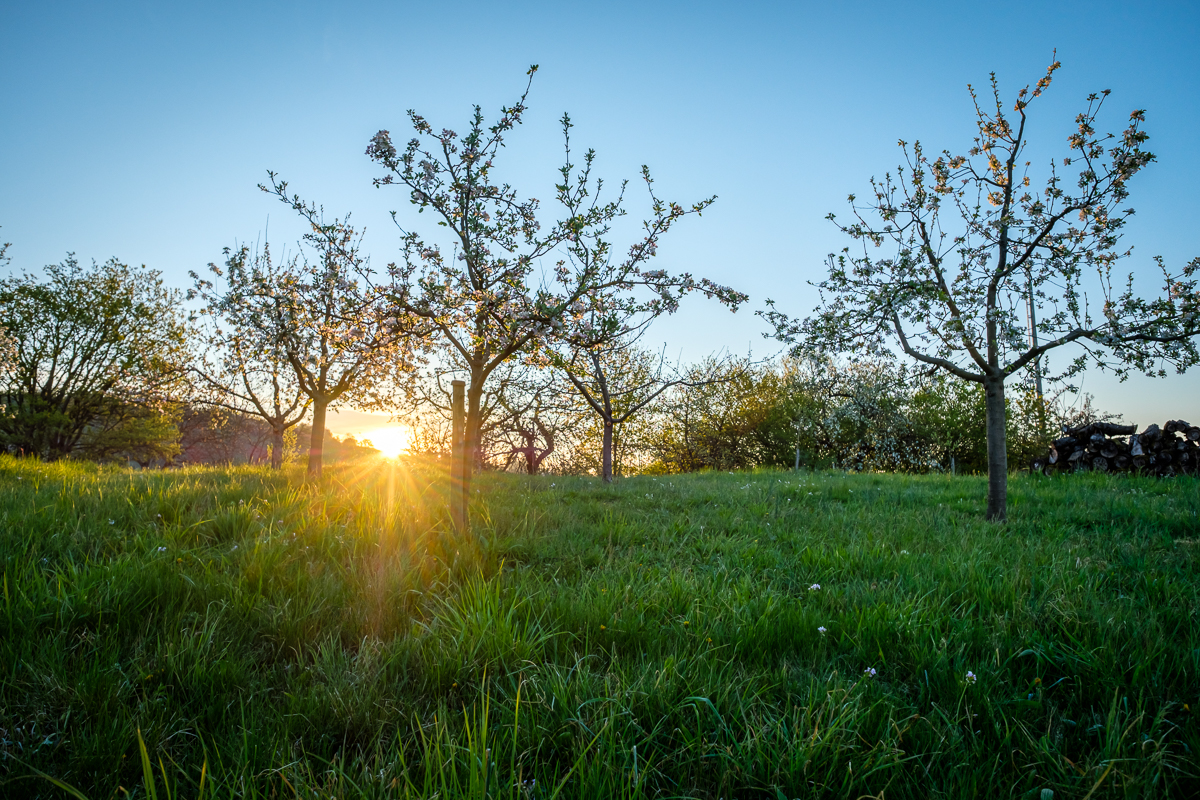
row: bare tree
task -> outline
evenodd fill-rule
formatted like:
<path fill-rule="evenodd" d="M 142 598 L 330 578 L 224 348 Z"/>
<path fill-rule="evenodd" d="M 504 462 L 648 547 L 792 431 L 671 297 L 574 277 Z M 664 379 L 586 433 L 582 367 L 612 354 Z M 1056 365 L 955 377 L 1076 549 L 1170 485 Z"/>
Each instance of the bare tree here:
<path fill-rule="evenodd" d="M 523 367 L 506 380 L 499 382 L 495 393 L 498 411 L 491 425 L 490 448 L 498 458 L 504 458 L 503 468 L 508 469 L 519 463 L 523 471 L 530 475 L 537 474 L 545 462 L 564 446 L 564 441 L 577 431 L 586 412 L 560 371 L 543 368 Z"/>
<path fill-rule="evenodd" d="M 0 326 L 0 375 L 5 375 L 16 367 L 18 343 L 16 338 L 4 326 Z M 6 254 L 12 243 L 2 243 L 0 247 L 0 267 L 6 267 L 12 259 Z"/>
<path fill-rule="evenodd" d="M 1195 276 L 1200 258 L 1174 276 L 1159 263 L 1165 287 L 1158 298 L 1145 301 L 1134 292 L 1132 275 L 1121 285 L 1112 280 L 1112 268 L 1124 254 L 1116 249 L 1120 230 L 1134 210 L 1121 207 L 1128 196 L 1127 182 L 1155 157 L 1142 148 L 1148 136 L 1141 129 L 1144 111 L 1135 110 L 1121 135 L 1098 135 L 1095 123 L 1109 92 L 1091 95 L 1067 144 L 1071 154 L 1058 163 L 1080 168 L 1072 186 L 1051 162 L 1042 191 L 1033 191 L 1026 156 L 1027 105 L 1047 88 L 1060 63 L 1054 62 L 1034 88 L 1019 91 L 1011 115 L 1005 112 L 994 74 L 990 82 L 994 109 L 982 106 L 972 88 L 978 135 L 966 156 L 945 153 L 931 161 L 917 142 L 911 148 L 902 140 L 906 162 L 895 175 L 872 181 L 872 201 L 862 207 L 850 196 L 855 222 L 838 227 L 863 246 L 862 252 L 829 256 L 829 277 L 819 285 L 823 302 L 813 317 L 798 322 L 770 307 L 763 315 L 776 326 L 776 336 L 805 350 L 824 352 L 854 349 L 882 353 L 894 342 L 906 356 L 961 379 L 982 384 L 985 390 L 989 485 L 986 518 L 1001 521 L 1006 517 L 1005 381 L 1017 372 L 1040 366 L 1046 352 L 1075 343 L 1080 352 L 1063 375 L 1075 374 L 1089 363 L 1112 368 L 1123 378 L 1133 369 L 1160 376 L 1168 363 L 1180 371 L 1198 362 L 1194 338 L 1200 330 L 1200 297 Z M 1104 300 L 1094 311 L 1084 289 L 1085 272 Z M 872 257 L 871 247 L 890 246 L 883 258 Z M 1036 308 L 1035 339 L 1027 336 Z"/>
<path fill-rule="evenodd" d="M 194 403 L 182 408 L 178 417 L 179 441 L 181 459 L 186 463 L 231 464 L 243 461 L 253 463 L 262 461 L 268 456 L 273 437 L 271 427 L 261 417 L 234 412 L 218 405 Z"/>
<path fill-rule="evenodd" d="M 561 362 L 561 367 L 569 380 L 601 422 L 602 434 L 601 476 L 605 482 L 612 482 L 614 475 L 613 463 L 614 439 L 616 429 L 647 408 L 665 392 L 675 387 L 691 387 L 709 384 L 722 379 L 718 375 L 725 361 L 711 358 L 699 369 L 685 371 L 665 359 L 665 349 L 656 354 L 638 346 L 639 335 L 635 334 L 620 340 L 574 349 L 569 359 Z"/>

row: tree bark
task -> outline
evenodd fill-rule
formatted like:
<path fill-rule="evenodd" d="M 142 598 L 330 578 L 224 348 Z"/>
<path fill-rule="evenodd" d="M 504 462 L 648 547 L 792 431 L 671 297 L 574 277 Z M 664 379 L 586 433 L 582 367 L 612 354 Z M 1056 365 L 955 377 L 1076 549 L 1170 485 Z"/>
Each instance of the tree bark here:
<path fill-rule="evenodd" d="M 282 427 L 278 426 L 274 426 L 272 430 L 271 469 L 281 469 L 283 461 L 284 431 Z"/>
<path fill-rule="evenodd" d="M 529 465 L 529 474 L 536 474 L 539 470 L 541 465 L 544 461 L 555 449 L 555 437 L 553 431 L 547 428 L 535 419 L 534 424 L 546 442 L 546 448 L 539 453 L 536 451 L 536 438 L 530 442 L 530 448 L 531 457 Z"/>
<path fill-rule="evenodd" d="M 987 448 L 988 470 L 988 489 L 986 518 L 991 521 L 1002 522 L 1006 520 L 1007 479 L 1006 428 L 1006 413 L 1003 377 L 986 377 L 984 383 L 986 402 Z"/>
<path fill-rule="evenodd" d="M 321 477 L 322 467 L 322 452 L 326 423 L 326 414 L 328 401 L 314 399 L 313 408 L 313 419 L 307 470 L 308 480 L 319 481 Z"/>
<path fill-rule="evenodd" d="M 467 391 L 467 409 L 460 482 L 461 486 L 461 511 L 464 527 L 470 528 L 469 508 L 471 485 L 474 468 L 480 456 L 482 419 L 481 418 L 481 404 L 484 378 L 473 376 Z"/>
<path fill-rule="evenodd" d="M 602 475 L 604 482 L 609 483 L 613 482 L 613 436 L 614 426 L 611 419 L 604 419 L 603 424 L 602 469 Z"/>

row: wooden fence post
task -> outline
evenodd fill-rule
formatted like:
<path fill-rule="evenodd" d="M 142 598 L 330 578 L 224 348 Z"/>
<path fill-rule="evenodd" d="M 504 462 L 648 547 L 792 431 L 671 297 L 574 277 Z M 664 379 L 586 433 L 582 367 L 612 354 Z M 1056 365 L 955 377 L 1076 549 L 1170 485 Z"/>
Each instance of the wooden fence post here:
<path fill-rule="evenodd" d="M 452 452 L 450 470 L 451 501 L 450 501 L 452 520 L 457 530 L 465 530 L 468 516 L 467 501 L 463 489 L 463 473 L 465 466 L 465 382 L 461 380 L 452 380 Z"/>

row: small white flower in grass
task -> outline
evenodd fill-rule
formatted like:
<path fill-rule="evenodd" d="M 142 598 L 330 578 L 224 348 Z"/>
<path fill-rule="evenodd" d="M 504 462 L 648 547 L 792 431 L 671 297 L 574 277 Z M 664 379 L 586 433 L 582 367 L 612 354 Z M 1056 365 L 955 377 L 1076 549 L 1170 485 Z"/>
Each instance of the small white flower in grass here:
<path fill-rule="evenodd" d="M 167 548 L 165 546 L 161 546 L 157 548 L 157 552 L 163 553 L 161 552 L 166 552 Z"/>
<path fill-rule="evenodd" d="M 869 667 L 865 669 L 863 674 L 867 677 L 872 678 L 876 677 L 877 673 L 874 668 Z"/>
<path fill-rule="evenodd" d="M 965 676 L 965 680 L 968 685 L 974 685 L 977 680 L 977 676 L 971 671 L 967 671 Z"/>
<path fill-rule="evenodd" d="M 813 583 L 809 588 L 810 591 L 817 591 L 821 590 L 821 585 L 819 584 Z"/>
<path fill-rule="evenodd" d="M 115 525 L 115 520 L 109 518 L 108 523 L 110 526 Z"/>
<path fill-rule="evenodd" d="M 827 633 L 827 628 L 824 626 L 819 626 L 817 630 L 818 630 L 819 633 L 823 635 Z"/>
<path fill-rule="evenodd" d="M 232 548 L 231 550 L 236 550 L 238 549 L 238 545 L 236 543 Z"/>

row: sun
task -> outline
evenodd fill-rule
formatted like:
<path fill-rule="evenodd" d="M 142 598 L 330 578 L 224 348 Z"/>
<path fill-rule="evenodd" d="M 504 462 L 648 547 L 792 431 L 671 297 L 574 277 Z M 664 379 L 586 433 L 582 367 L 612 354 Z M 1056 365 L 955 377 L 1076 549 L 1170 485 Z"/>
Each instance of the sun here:
<path fill-rule="evenodd" d="M 359 436 L 360 440 L 367 440 L 387 458 L 396 458 L 406 449 L 409 443 L 409 436 L 407 428 L 396 426 L 391 426 L 365 430 Z"/>

